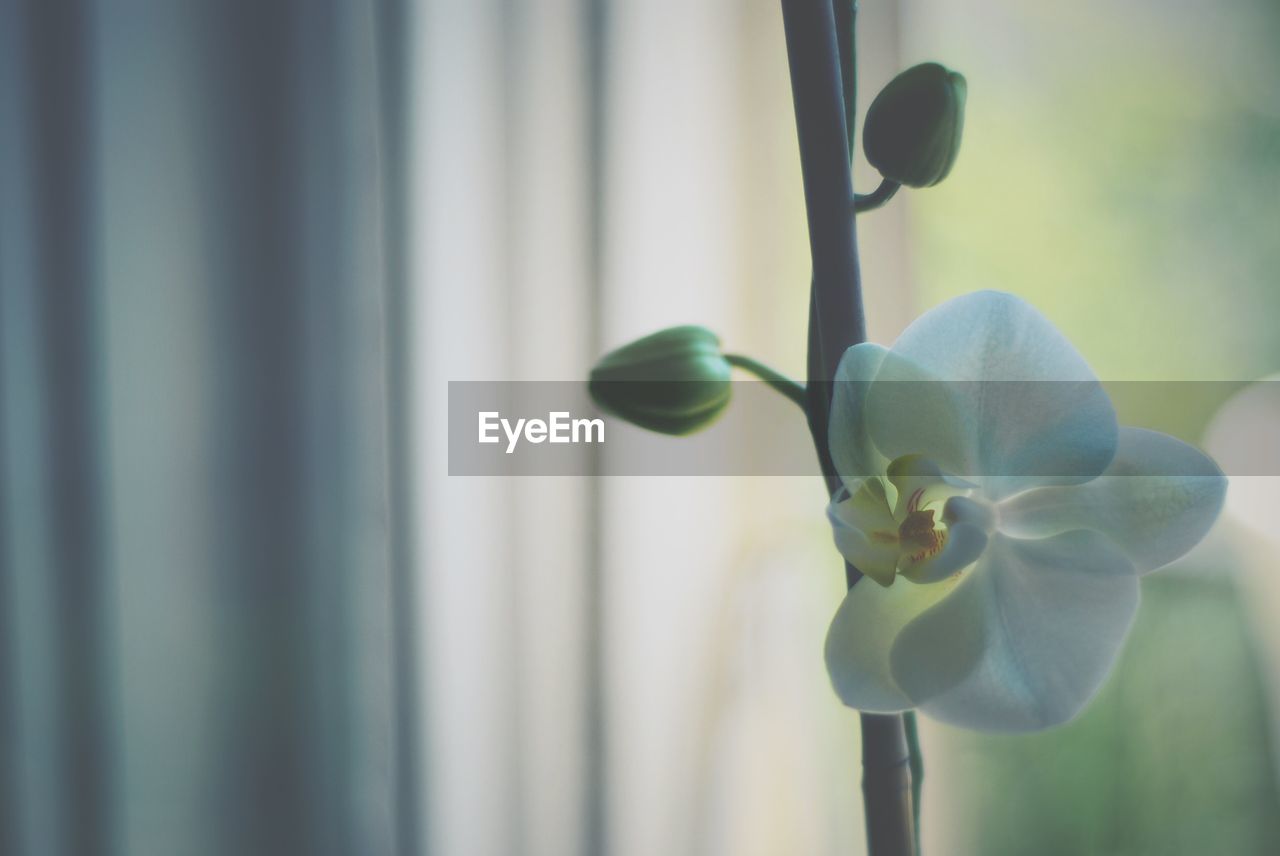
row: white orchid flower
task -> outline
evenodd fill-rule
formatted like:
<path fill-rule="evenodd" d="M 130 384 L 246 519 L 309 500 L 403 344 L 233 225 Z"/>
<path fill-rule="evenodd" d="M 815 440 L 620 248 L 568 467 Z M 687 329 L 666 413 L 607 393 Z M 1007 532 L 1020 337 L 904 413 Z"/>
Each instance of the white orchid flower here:
<path fill-rule="evenodd" d="M 1227 481 L 1212 460 L 1194 448 L 1162 433 L 1118 426 L 1111 401 L 1081 356 L 1047 320 L 1025 302 L 1005 293 L 981 292 L 955 299 L 921 316 L 889 350 L 869 342 L 849 348 L 839 365 L 828 443 L 844 486 L 828 507 L 837 548 L 867 579 L 852 587 L 833 620 L 825 649 L 833 686 L 845 704 L 866 712 L 895 712 L 914 708 L 953 725 L 995 732 L 1029 732 L 1068 721 L 1086 705 L 1110 672 L 1140 602 L 1138 577 L 1173 561 L 1201 540 L 1220 512 Z"/>

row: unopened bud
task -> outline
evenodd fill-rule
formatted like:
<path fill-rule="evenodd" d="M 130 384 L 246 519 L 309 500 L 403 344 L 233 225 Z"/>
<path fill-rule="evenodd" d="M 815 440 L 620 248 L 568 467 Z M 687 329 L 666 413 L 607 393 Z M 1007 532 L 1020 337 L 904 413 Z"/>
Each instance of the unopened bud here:
<path fill-rule="evenodd" d="M 923 63 L 900 73 L 877 95 L 867 112 L 863 137 L 865 157 L 884 177 L 910 187 L 927 187 L 937 184 L 947 176 L 957 157 L 961 141 L 967 88 L 964 76 L 935 63 Z"/>
<path fill-rule="evenodd" d="M 589 389 L 592 398 L 602 410 L 646 429 L 666 434 L 681 435 L 692 433 L 710 425 L 728 404 L 731 396 L 730 376 L 731 368 L 721 352 L 719 339 L 713 332 L 698 326 L 682 326 L 667 329 L 642 338 L 608 354 L 600 360 L 590 374 Z"/>

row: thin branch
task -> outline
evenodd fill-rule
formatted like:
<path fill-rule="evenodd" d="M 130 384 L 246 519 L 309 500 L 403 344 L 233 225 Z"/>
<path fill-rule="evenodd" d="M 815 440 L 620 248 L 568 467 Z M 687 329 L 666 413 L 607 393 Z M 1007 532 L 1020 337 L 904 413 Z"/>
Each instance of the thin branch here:
<path fill-rule="evenodd" d="M 871 194 L 854 194 L 854 206 L 855 213 L 861 213 L 879 208 L 889 201 L 898 191 L 902 186 L 897 182 L 887 178 L 882 180 L 879 186 Z"/>
<path fill-rule="evenodd" d="M 740 368 L 753 374 L 799 406 L 802 410 L 806 410 L 807 402 L 806 391 L 804 386 L 766 365 L 746 356 L 735 354 L 725 354 L 724 358 L 731 365 Z"/>
<path fill-rule="evenodd" d="M 858 9 L 857 0 L 832 0 L 835 29 L 840 59 L 846 135 L 849 159 L 852 165 L 856 152 L 856 108 L 857 74 L 855 31 L 856 16 Z"/>

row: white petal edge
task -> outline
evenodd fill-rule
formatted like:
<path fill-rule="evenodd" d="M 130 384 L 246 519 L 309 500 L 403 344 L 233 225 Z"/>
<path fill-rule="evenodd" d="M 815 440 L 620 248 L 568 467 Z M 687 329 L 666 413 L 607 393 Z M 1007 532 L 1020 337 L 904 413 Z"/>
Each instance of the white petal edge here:
<path fill-rule="evenodd" d="M 828 631 L 825 647 L 825 660 L 833 688 L 845 705 L 867 712 L 890 713 L 909 709 L 916 706 L 892 679 L 889 661 L 891 646 L 901 629 L 952 591 L 957 583 L 950 581 L 929 585 L 916 585 L 901 579 L 888 588 L 864 581 L 852 586 L 837 612 Z"/>
<path fill-rule="evenodd" d="M 1096 375 L 1077 351 L 1049 320 L 1026 301 L 1009 293 L 986 290 L 964 295 L 945 302 L 921 315 L 904 330 L 891 349 L 894 354 L 911 362 L 925 373 L 950 381 L 1096 381 Z"/>
<path fill-rule="evenodd" d="M 1194 447 L 1168 435 L 1146 429 L 1127 427 L 1121 429 L 1116 457 L 1103 475 L 1083 485 L 1041 488 L 1010 498 L 999 506 L 1000 530 L 1017 537 L 1044 537 L 1075 529 L 1090 529 L 1107 535 L 1130 559 L 1141 574 L 1151 572 L 1183 556 L 1205 536 L 1221 512 L 1228 482 L 1214 461 Z"/>
<path fill-rule="evenodd" d="M 890 459 L 909 454 L 925 454 L 955 475 L 982 481 L 989 496 L 996 499 L 1038 484 L 1082 482 L 1100 474 L 1109 463 L 1115 451 L 1117 423 L 1110 399 L 1081 355 L 1047 319 L 1022 299 L 1002 292 L 982 291 L 948 301 L 916 319 L 895 343 L 867 394 L 867 427 L 873 443 Z"/>
<path fill-rule="evenodd" d="M 1128 560 L 1107 538 L 1095 532 L 1077 531 L 1042 540 L 1026 541 L 995 535 L 982 558 L 953 593 L 904 627 L 890 650 L 891 680 L 929 716 L 954 725 L 987 732 L 1014 733 L 1036 731 L 1066 722 L 1080 712 L 1101 686 L 1113 666 L 1132 623 L 1139 600 L 1138 581 Z"/>
<path fill-rule="evenodd" d="M 828 443 L 833 462 L 846 487 L 852 492 L 856 484 L 866 477 L 884 473 L 888 460 L 878 453 L 867 432 L 865 400 L 870 383 L 878 372 L 888 351 L 882 346 L 872 343 L 860 343 L 847 349 L 840 362 L 836 373 L 828 429 Z"/>
<path fill-rule="evenodd" d="M 841 488 L 829 504 L 827 511 L 837 549 L 846 560 L 862 573 L 881 586 L 891 585 L 895 577 L 900 545 L 896 538 L 898 526 L 889 509 L 881 480 L 867 479 L 857 487 L 852 498 L 847 488 Z M 890 532 L 895 540 L 888 543 L 877 543 L 868 535 L 878 531 Z M 867 487 L 877 488 L 878 497 L 868 496 Z"/>

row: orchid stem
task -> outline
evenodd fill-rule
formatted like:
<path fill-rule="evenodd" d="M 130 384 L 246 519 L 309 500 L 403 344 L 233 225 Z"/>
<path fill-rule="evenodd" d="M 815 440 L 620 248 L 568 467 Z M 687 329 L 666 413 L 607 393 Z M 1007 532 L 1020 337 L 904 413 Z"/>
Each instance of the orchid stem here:
<path fill-rule="evenodd" d="M 919 742 L 917 719 L 914 711 L 908 711 L 902 715 L 909 754 L 909 763 L 911 779 L 913 828 L 917 855 L 920 851 L 920 825 L 921 797 L 924 774 L 923 758 Z"/>
<path fill-rule="evenodd" d="M 869 855 L 874 856 L 917 856 L 911 795 L 912 795 L 911 756 L 904 728 L 903 716 L 899 714 L 877 714 L 863 713 L 861 717 L 863 760 L 863 789 Z"/>
<path fill-rule="evenodd" d="M 729 364 L 749 372 L 798 405 L 804 411 L 807 404 L 806 391 L 804 386 L 769 367 L 749 357 L 736 354 L 725 354 L 724 358 Z"/>
<path fill-rule="evenodd" d="M 781 0 L 796 119 L 812 265 L 810 301 L 807 400 L 808 421 L 828 490 L 833 493 L 840 485 L 827 445 L 827 419 L 837 366 L 847 348 L 865 340 L 865 320 L 862 306 L 851 161 L 854 136 L 856 67 L 854 37 L 855 0 Z M 910 757 L 902 715 L 862 714 L 863 786 L 869 856 L 915 856 Z M 846 580 L 851 588 L 862 575 L 846 562 Z"/>

